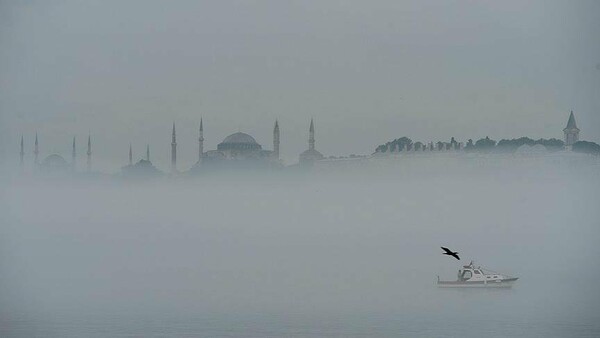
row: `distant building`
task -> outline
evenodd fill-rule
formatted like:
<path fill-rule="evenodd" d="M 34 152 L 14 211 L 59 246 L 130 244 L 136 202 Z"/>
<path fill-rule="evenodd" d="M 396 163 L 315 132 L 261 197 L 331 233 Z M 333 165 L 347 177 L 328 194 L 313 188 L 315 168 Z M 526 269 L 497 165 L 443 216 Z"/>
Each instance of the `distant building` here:
<path fill-rule="evenodd" d="M 310 119 L 308 142 L 308 149 L 299 154 L 298 164 L 289 165 L 288 169 L 301 168 L 312 168 L 316 170 L 320 168 L 335 168 L 341 166 L 349 167 L 356 165 L 363 166 L 371 160 L 386 159 L 413 159 L 420 158 L 426 161 L 430 158 L 438 157 L 463 159 L 478 158 L 499 158 L 508 154 L 515 155 L 521 160 L 528 158 L 550 158 L 555 159 L 559 156 L 577 156 L 571 152 L 573 144 L 578 143 L 580 130 L 577 126 L 573 111 L 571 111 L 564 131 L 564 143 L 556 139 L 534 141 L 528 138 L 503 140 L 497 144 L 487 137 L 476 142 L 469 140 L 466 147 L 452 137 L 451 142 L 414 142 L 405 136 L 377 147 L 375 153 L 369 156 L 358 156 L 340 157 L 330 156 L 326 159 L 316 148 L 314 119 Z M 204 137 L 203 122 L 201 117 L 198 132 L 198 160 L 190 170 L 180 172 L 177 166 L 177 144 L 175 122 L 171 131 L 170 174 L 180 176 L 208 171 L 218 171 L 232 169 L 254 169 L 263 170 L 278 169 L 283 167 L 280 157 L 280 127 L 278 121 L 274 121 L 272 138 L 273 150 L 267 150 L 250 135 L 239 131 L 228 136 L 212 150 L 204 151 Z M 77 166 L 78 155 L 75 136 L 72 142 L 71 161 L 67 162 L 63 157 L 57 154 L 50 155 L 39 162 L 40 144 L 36 132 L 33 147 L 33 172 L 42 174 L 53 173 L 71 173 L 75 176 L 96 177 L 102 176 L 97 171 L 92 174 L 92 148 L 91 135 L 87 136 L 86 166 Z M 165 174 L 153 165 L 150 159 L 150 148 L 147 146 L 145 158 L 134 163 L 131 144 L 130 144 L 128 165 L 122 167 L 121 173 L 125 177 L 137 177 L 160 176 Z M 21 135 L 19 152 L 20 160 L 20 169 L 24 173 L 25 149 L 25 141 Z"/>
<path fill-rule="evenodd" d="M 278 122 L 276 121 L 274 126 L 273 135 L 273 140 L 274 150 L 265 150 L 253 137 L 246 133 L 240 132 L 233 133 L 225 138 L 222 142 L 217 145 L 217 149 L 203 152 L 203 143 L 204 139 L 202 121 L 199 130 L 199 160 L 191 170 L 193 173 L 202 171 L 207 169 L 226 168 L 234 169 L 237 168 L 267 168 L 280 167 L 279 154 L 279 143 L 280 135 Z"/>
<path fill-rule="evenodd" d="M 563 129 L 565 146 L 569 147 L 573 145 L 575 143 L 579 141 L 579 134 L 580 130 L 581 129 L 577 128 L 576 121 L 572 110 L 570 113 L 570 115 L 566 126 L 567 127 Z"/>
<path fill-rule="evenodd" d="M 137 163 L 133 164 L 133 158 L 131 145 L 130 144 L 129 153 L 129 165 L 121 168 L 121 172 L 123 177 L 130 178 L 145 178 L 162 176 L 163 174 L 160 170 L 155 167 L 150 160 L 150 149 L 149 145 L 147 146 L 145 159 L 140 159 Z"/>
<path fill-rule="evenodd" d="M 153 166 L 152 162 L 145 159 L 140 159 L 137 163 L 123 167 L 122 169 L 122 173 L 124 177 L 152 177 L 161 176 L 163 173 L 155 167 Z"/>
<path fill-rule="evenodd" d="M 57 154 L 53 154 L 48 156 L 40 163 L 39 167 L 40 171 L 46 174 L 49 173 L 55 174 L 56 173 L 67 173 L 71 171 L 71 165 L 61 156 Z"/>
<path fill-rule="evenodd" d="M 300 165 L 311 165 L 316 161 L 324 159 L 324 156 L 320 152 L 316 150 L 315 145 L 315 132 L 313 119 L 311 119 L 309 130 L 308 149 L 299 155 L 299 161 Z"/>
<path fill-rule="evenodd" d="M 39 174 L 44 175 L 56 176 L 71 175 L 75 167 L 76 156 L 75 147 L 75 138 L 73 139 L 72 152 L 72 160 L 70 164 L 63 156 L 56 154 L 52 154 L 46 157 L 40 162 L 38 162 L 38 157 L 40 153 L 37 132 L 36 134 L 34 145 L 34 171 Z M 21 153 L 24 153 L 24 148 L 22 143 L 21 148 Z"/>

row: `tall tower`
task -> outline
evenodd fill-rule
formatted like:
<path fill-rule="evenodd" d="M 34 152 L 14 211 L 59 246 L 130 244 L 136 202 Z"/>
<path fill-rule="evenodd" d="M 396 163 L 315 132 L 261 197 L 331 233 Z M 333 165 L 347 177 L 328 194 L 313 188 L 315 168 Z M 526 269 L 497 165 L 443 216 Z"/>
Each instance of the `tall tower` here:
<path fill-rule="evenodd" d="M 171 172 L 174 173 L 176 172 L 176 165 L 177 149 L 176 136 L 175 123 L 173 123 L 172 134 L 171 153 Z"/>
<path fill-rule="evenodd" d="M 309 150 L 314 150 L 315 148 L 315 135 L 313 119 L 311 117 L 311 121 L 309 129 Z"/>
<path fill-rule="evenodd" d="M 570 114 L 566 128 L 563 129 L 564 135 L 565 145 L 568 146 L 572 146 L 575 142 L 579 141 L 579 133 L 580 129 L 579 128 L 578 130 L 573 112 L 571 110 Z"/>
<path fill-rule="evenodd" d="M 299 159 L 300 164 L 305 165 L 312 165 L 315 161 L 322 160 L 324 157 L 320 152 L 315 149 L 315 137 L 314 122 L 312 118 L 311 119 L 309 130 L 309 137 L 308 141 L 309 149 L 308 149 L 300 154 Z"/>
<path fill-rule="evenodd" d="M 91 138 L 91 134 L 88 135 L 87 155 L 87 172 L 91 172 L 92 161 Z"/>
<path fill-rule="evenodd" d="M 204 140 L 203 133 L 203 122 L 201 117 L 201 119 L 199 129 L 199 140 L 198 138 L 199 144 L 199 148 L 198 159 L 199 163 L 202 159 L 203 157 L 203 144 Z"/>
<path fill-rule="evenodd" d="M 147 147 L 146 156 L 146 161 L 148 161 L 149 163 L 150 159 L 150 148 L 148 143 Z"/>
<path fill-rule="evenodd" d="M 132 147 L 130 143 L 129 152 L 129 165 L 132 166 L 133 164 L 132 149 Z"/>
<path fill-rule="evenodd" d="M 278 122 L 277 118 L 274 125 L 273 136 L 273 153 L 274 157 L 278 160 L 280 155 L 280 131 L 278 123 Z"/>
<path fill-rule="evenodd" d="M 20 147 L 20 170 L 23 171 L 24 169 L 24 142 L 23 135 L 21 136 Z"/>
<path fill-rule="evenodd" d="M 38 136 L 36 131 L 36 133 L 34 147 L 34 165 L 37 166 L 39 162 L 38 161 L 39 150 L 38 141 Z"/>
<path fill-rule="evenodd" d="M 74 135 L 72 145 L 72 157 L 71 168 L 74 173 L 76 169 L 76 138 Z"/>

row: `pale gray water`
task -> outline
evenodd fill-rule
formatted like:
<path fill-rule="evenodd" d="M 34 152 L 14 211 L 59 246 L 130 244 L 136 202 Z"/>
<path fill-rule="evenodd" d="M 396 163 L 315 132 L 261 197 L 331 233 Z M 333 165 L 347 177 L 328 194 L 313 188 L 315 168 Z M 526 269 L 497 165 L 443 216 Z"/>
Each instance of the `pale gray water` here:
<path fill-rule="evenodd" d="M 137 185 L 10 182 L 4 190 L 1 235 L 0 336 L 15 337 L 380 337 L 600 337 L 600 250 L 597 245 L 600 233 L 600 180 L 595 170 L 511 174 L 500 171 L 492 173 L 461 174 L 408 177 L 380 174 L 312 177 L 234 179 Z M 465 264 L 471 259 L 487 267 L 520 277 L 513 290 L 439 290 L 434 284 L 437 275 L 448 279 L 455 278 L 459 262 L 441 255 L 440 244 L 459 250 Z"/>

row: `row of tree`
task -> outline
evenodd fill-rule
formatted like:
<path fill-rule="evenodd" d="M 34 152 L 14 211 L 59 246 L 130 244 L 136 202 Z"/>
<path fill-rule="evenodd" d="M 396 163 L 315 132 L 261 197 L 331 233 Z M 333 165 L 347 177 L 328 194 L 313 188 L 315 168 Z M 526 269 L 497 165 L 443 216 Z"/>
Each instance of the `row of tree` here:
<path fill-rule="evenodd" d="M 578 141 L 572 145 L 572 151 L 582 153 L 592 154 L 595 155 L 600 156 L 600 147 L 597 143 L 585 141 Z"/>
<path fill-rule="evenodd" d="M 464 147 L 464 151 L 468 152 L 489 153 L 513 153 L 520 147 L 524 145 L 533 146 L 538 145 L 542 145 L 549 151 L 557 151 L 564 148 L 564 141 L 555 138 L 535 140 L 527 137 L 522 137 L 514 139 L 503 139 L 498 142 L 487 137 L 476 140 L 469 139 Z M 387 152 L 407 150 L 423 150 L 427 145 L 421 142 L 413 142 L 409 137 L 402 137 L 377 146 L 375 151 L 383 153 Z M 587 153 L 596 155 L 600 155 L 600 145 L 593 142 L 581 141 L 573 144 L 572 150 L 576 152 Z M 459 145 L 453 136 L 449 142 L 443 142 L 441 141 L 434 143 L 434 150 L 458 149 Z"/>
<path fill-rule="evenodd" d="M 469 139 L 465 147 L 465 151 L 470 152 L 482 152 L 487 153 L 491 152 L 500 153 L 513 153 L 520 147 L 524 145 L 533 146 L 538 145 L 542 145 L 549 151 L 556 151 L 564 148 L 564 141 L 555 138 L 547 139 L 540 139 L 536 140 L 526 137 L 522 137 L 514 139 L 503 139 L 497 142 L 488 137 L 477 140 L 474 144 L 472 139 Z"/>
<path fill-rule="evenodd" d="M 411 139 L 407 137 L 402 137 L 381 145 L 376 148 L 376 152 L 383 152 L 402 151 L 404 148 L 410 151 L 415 150 L 419 151 L 424 150 L 427 146 L 427 150 L 431 150 L 429 145 L 425 143 L 417 141 L 413 143 Z M 433 144 L 434 150 L 458 149 L 459 145 L 453 136 L 450 142 L 445 142 L 439 141 Z"/>

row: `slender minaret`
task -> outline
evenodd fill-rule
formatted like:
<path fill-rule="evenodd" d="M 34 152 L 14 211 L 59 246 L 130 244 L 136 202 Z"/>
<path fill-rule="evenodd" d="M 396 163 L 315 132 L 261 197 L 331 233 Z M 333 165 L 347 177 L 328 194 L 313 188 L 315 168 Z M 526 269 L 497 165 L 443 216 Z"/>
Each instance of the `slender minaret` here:
<path fill-rule="evenodd" d="M 146 161 L 148 161 L 149 163 L 150 159 L 150 148 L 148 143 L 147 147 L 146 156 Z"/>
<path fill-rule="evenodd" d="M 176 172 L 176 165 L 177 149 L 176 136 L 175 123 L 173 123 L 172 134 L 171 153 L 171 172 L 174 173 Z"/>
<path fill-rule="evenodd" d="M 199 148 L 198 159 L 199 163 L 202 159 L 203 157 L 203 144 L 204 140 L 203 133 L 203 122 L 201 117 L 201 119 L 199 129 L 199 140 L 198 138 L 199 144 Z"/>
<path fill-rule="evenodd" d="M 39 162 L 38 161 L 39 150 L 38 141 L 38 136 L 36 131 L 36 133 L 34 147 L 34 165 L 37 166 Z"/>
<path fill-rule="evenodd" d="M 315 136 L 313 119 L 311 117 L 311 121 L 309 129 L 309 150 L 314 150 L 315 148 Z"/>
<path fill-rule="evenodd" d="M 87 155 L 87 172 L 91 172 L 92 163 L 92 159 L 91 140 L 91 134 L 88 135 Z"/>
<path fill-rule="evenodd" d="M 74 135 L 72 145 L 72 159 L 71 168 L 74 173 L 76 169 L 76 138 Z"/>
<path fill-rule="evenodd" d="M 273 153 L 274 157 L 278 160 L 280 155 L 280 131 L 279 127 L 277 118 L 274 125 L 273 136 Z"/>
<path fill-rule="evenodd" d="M 23 171 L 24 169 L 24 142 L 23 135 L 21 136 L 20 147 L 20 170 Z"/>
<path fill-rule="evenodd" d="M 132 166 L 133 164 L 132 149 L 132 147 L 130 143 L 129 152 L 129 165 Z"/>
<path fill-rule="evenodd" d="M 315 137 L 314 122 L 312 118 L 311 119 L 309 130 L 309 137 L 308 141 L 309 149 L 301 153 L 299 157 L 299 162 L 304 165 L 304 164 L 311 165 L 316 161 L 318 161 L 324 158 L 322 154 L 315 149 Z M 386 144 L 386 149 L 383 151 L 386 152 L 390 149 Z"/>

